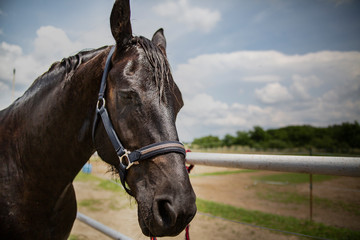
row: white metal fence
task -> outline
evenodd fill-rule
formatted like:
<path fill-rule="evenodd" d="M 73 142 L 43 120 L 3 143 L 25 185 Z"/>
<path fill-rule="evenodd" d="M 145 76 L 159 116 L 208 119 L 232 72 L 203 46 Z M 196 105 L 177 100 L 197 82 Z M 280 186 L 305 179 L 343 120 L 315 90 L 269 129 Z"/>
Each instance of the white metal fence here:
<path fill-rule="evenodd" d="M 202 165 L 222 167 L 237 168 L 260 170 L 264 170 L 302 173 L 331 175 L 342 176 L 360 177 L 360 157 L 330 157 L 308 156 L 273 155 L 240 154 L 230 154 L 208 153 L 187 152 L 187 163 L 197 165 Z"/>
<path fill-rule="evenodd" d="M 116 231 L 89 217 L 79 212 L 77 212 L 77 219 L 82 222 L 99 231 L 105 235 L 113 239 L 120 240 L 130 240 L 132 239 Z"/>
<path fill-rule="evenodd" d="M 360 157 L 329 157 L 307 156 L 274 155 L 237 154 L 202 153 L 189 152 L 187 154 L 187 163 L 195 165 L 203 165 L 221 167 L 237 168 L 257 170 L 264 170 L 288 172 L 292 172 L 314 174 L 320 174 L 342 176 L 360 177 Z M 114 239 L 129 240 L 132 239 L 78 212 L 77 217 L 78 219 L 108 236 Z"/>

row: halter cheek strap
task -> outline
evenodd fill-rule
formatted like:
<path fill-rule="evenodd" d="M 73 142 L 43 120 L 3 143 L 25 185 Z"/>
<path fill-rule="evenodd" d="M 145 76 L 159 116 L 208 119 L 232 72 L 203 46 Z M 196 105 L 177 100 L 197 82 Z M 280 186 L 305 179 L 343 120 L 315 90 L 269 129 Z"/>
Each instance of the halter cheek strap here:
<path fill-rule="evenodd" d="M 105 66 L 104 72 L 103 72 L 96 110 L 92 133 L 93 142 L 95 143 L 95 133 L 98 122 L 100 117 L 102 121 L 107 134 L 114 148 L 119 159 L 118 166 L 115 166 L 119 173 L 121 182 L 127 192 L 131 195 L 133 195 L 131 191 L 127 188 L 125 183 L 126 175 L 127 171 L 132 165 L 137 164 L 141 161 L 149 159 L 162 154 L 171 153 L 178 153 L 186 156 L 186 152 L 184 146 L 181 142 L 177 141 L 167 141 L 151 144 L 139 149 L 132 152 L 129 151 L 124 148 L 119 139 L 110 120 L 108 112 L 106 108 L 106 102 L 104 97 L 106 88 L 106 82 L 107 76 L 111 66 L 111 58 L 115 50 L 115 46 L 113 46 L 108 54 Z"/>

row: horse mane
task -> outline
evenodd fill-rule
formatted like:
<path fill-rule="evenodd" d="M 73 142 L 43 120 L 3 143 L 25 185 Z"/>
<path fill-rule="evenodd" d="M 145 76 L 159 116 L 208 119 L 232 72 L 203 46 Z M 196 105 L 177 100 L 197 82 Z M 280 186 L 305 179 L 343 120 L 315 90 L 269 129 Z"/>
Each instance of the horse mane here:
<path fill-rule="evenodd" d="M 14 102 L 23 103 L 36 94 L 41 89 L 46 92 L 52 88 L 56 84 L 69 80 L 81 64 L 85 63 L 90 60 L 104 50 L 109 46 L 105 46 L 100 48 L 91 50 L 83 50 L 72 56 L 64 58 L 60 61 L 53 63 L 47 72 L 38 77 L 32 84 L 24 94 L 24 95 Z M 165 90 L 170 90 L 176 98 L 177 103 L 181 106 L 183 105 L 182 98 L 178 96 L 175 83 L 172 78 L 171 73 L 170 65 L 164 53 L 148 39 L 142 36 L 138 37 L 136 36 L 131 39 L 131 44 L 139 44 L 143 50 L 150 64 L 154 69 L 154 80 L 159 92 L 160 101 L 167 102 L 166 94 Z"/>
<path fill-rule="evenodd" d="M 65 67 L 64 71 L 65 70 L 67 74 L 68 74 L 76 70 L 81 64 L 86 62 L 93 58 L 96 55 L 101 51 L 108 46 L 105 46 L 98 49 L 86 49 L 81 51 L 75 55 L 71 56 L 67 58 L 63 58 L 60 62 L 56 62 L 52 64 L 48 71 L 52 71 L 56 70 L 57 67 Z"/>
<path fill-rule="evenodd" d="M 42 98 L 41 92 L 48 93 L 46 92 L 51 92 L 51 89 L 58 84 L 65 82 L 71 78 L 71 77 L 79 67 L 81 64 L 85 63 L 93 58 L 101 52 L 105 50 L 109 46 L 105 46 L 100 48 L 91 50 L 86 49 L 81 51 L 74 55 L 63 59 L 54 63 L 50 67 L 48 71 L 47 71 L 37 78 L 25 92 L 25 93 L 11 104 L 7 109 L 10 110 L 19 105 L 25 104 L 31 99 L 35 100 L 38 98 Z"/>
<path fill-rule="evenodd" d="M 40 84 L 44 84 L 45 81 L 48 85 L 50 80 L 52 82 L 57 82 L 69 79 L 80 65 L 90 60 L 94 57 L 100 52 L 109 46 L 105 46 L 100 48 L 88 50 L 88 49 L 80 51 L 75 55 L 68 57 L 54 63 L 50 66 L 49 70 L 37 78 L 29 88 L 28 91 L 32 91 L 35 87 L 35 90 Z"/>
<path fill-rule="evenodd" d="M 141 37 L 135 37 L 131 40 L 134 42 L 140 44 L 149 62 L 154 69 L 155 83 L 159 90 L 160 99 L 166 102 L 166 98 L 164 92 L 166 88 L 166 84 L 168 86 L 173 85 L 168 89 L 174 90 L 175 84 L 171 76 L 171 70 L 170 65 L 165 54 L 161 51 L 159 47 L 155 46 L 151 41 L 144 37 L 140 36 Z"/>

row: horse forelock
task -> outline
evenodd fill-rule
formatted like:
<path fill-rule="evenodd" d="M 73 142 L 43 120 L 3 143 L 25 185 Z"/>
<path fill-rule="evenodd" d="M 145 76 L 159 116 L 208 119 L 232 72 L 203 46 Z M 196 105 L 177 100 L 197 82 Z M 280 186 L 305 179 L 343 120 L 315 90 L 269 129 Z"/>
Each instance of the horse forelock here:
<path fill-rule="evenodd" d="M 170 65 L 165 54 L 161 51 L 159 47 L 155 46 L 151 41 L 144 37 L 140 36 L 141 37 L 133 37 L 133 41 L 140 44 L 141 47 L 144 51 L 146 57 L 154 70 L 154 80 L 159 92 L 159 96 L 161 101 L 167 102 L 166 93 L 169 89 L 174 96 L 178 104 L 182 105 L 182 100 L 180 99 L 176 90 L 177 87 L 175 83 L 172 78 Z"/>

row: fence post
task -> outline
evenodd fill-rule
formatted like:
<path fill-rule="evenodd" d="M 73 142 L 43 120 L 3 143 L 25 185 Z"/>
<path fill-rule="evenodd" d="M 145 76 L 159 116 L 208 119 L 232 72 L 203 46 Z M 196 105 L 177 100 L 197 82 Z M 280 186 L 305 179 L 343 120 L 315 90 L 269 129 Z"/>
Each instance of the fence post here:
<path fill-rule="evenodd" d="M 313 188 L 313 184 L 312 173 L 310 173 L 309 176 L 309 195 L 310 193 L 309 200 L 310 216 L 310 221 L 312 221 L 313 209 L 313 191 L 312 193 Z M 312 149 L 310 146 L 309 150 L 309 154 L 310 156 L 314 155 L 312 153 Z"/>
<path fill-rule="evenodd" d="M 310 185 L 309 183 L 310 191 L 310 221 L 312 221 L 313 209 L 313 200 L 312 191 L 313 187 L 312 178 L 312 174 L 308 174 L 310 175 Z"/>

